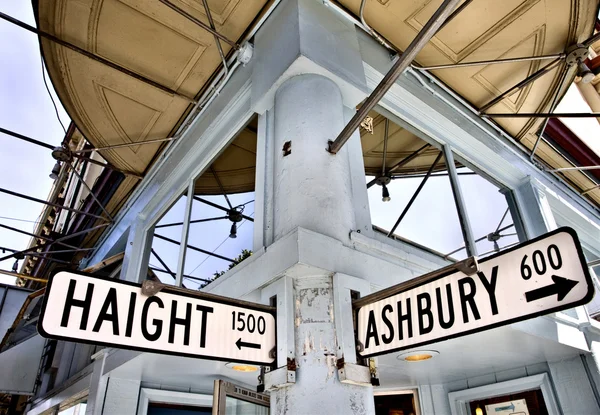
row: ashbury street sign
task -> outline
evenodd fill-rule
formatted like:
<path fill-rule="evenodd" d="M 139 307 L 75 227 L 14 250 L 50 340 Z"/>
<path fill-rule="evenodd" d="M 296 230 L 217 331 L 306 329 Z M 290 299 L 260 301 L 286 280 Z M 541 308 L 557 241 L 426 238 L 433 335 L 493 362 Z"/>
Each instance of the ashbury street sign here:
<path fill-rule="evenodd" d="M 276 324 L 274 308 L 227 298 L 165 287 L 154 296 L 144 296 L 139 284 L 69 272 L 59 272 L 49 280 L 38 326 L 38 330 L 43 337 L 103 345 L 114 347 L 182 356 L 270 365 L 274 360 L 270 353 L 276 344 L 275 331 Z"/>
<path fill-rule="evenodd" d="M 359 353 L 363 357 L 370 357 L 423 345 L 489 329 L 585 304 L 592 300 L 594 290 L 588 268 L 575 232 L 569 228 L 562 228 L 480 261 L 478 271 L 470 275 L 455 270 L 423 279 L 409 287 L 404 283 L 356 301 L 357 337 L 362 346 Z"/>

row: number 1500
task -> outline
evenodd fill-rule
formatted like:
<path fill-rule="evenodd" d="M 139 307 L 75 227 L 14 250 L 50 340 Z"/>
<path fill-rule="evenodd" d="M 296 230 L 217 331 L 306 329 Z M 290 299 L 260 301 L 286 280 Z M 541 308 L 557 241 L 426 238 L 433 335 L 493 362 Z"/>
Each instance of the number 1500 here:
<path fill-rule="evenodd" d="M 264 334 L 266 329 L 266 323 L 264 317 L 260 316 L 256 320 L 255 315 L 251 314 L 246 315 L 244 312 L 240 312 L 232 311 L 232 330 L 244 331 L 246 328 L 249 333 L 254 333 L 256 329 L 260 335 Z"/>

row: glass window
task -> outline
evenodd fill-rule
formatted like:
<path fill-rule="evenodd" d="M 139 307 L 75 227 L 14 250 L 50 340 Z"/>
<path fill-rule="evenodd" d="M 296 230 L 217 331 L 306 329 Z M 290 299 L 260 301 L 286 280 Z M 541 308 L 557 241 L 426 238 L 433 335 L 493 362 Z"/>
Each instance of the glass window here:
<path fill-rule="evenodd" d="M 194 179 L 192 189 L 187 188 L 155 224 L 148 267 L 150 278 L 157 278 L 165 284 L 175 284 L 181 258 L 183 253 L 182 272 L 182 285 L 187 288 L 199 289 L 221 275 L 251 254 L 253 232 L 255 167 L 256 159 L 256 119 L 252 119 L 247 126 L 234 137 L 232 141 L 200 176 Z M 184 242 L 184 228 L 187 229 L 187 241 Z"/>
<path fill-rule="evenodd" d="M 373 129 L 361 128 L 361 136 L 372 222 L 376 231 L 406 242 L 416 244 L 446 258 L 458 260 L 466 258 L 466 250 L 447 165 L 443 152 L 437 147 L 423 140 L 411 132 L 379 114 L 372 112 Z M 496 185 L 462 163 L 455 158 L 454 163 L 470 226 L 476 243 L 477 255 L 483 257 L 515 244 L 519 241 L 505 194 Z"/>
<path fill-rule="evenodd" d="M 548 415 L 548 413 L 541 389 L 537 389 L 528 391 L 479 400 L 469 402 L 469 406 L 472 414 L 477 415 L 511 415 L 515 414 L 522 415 Z"/>

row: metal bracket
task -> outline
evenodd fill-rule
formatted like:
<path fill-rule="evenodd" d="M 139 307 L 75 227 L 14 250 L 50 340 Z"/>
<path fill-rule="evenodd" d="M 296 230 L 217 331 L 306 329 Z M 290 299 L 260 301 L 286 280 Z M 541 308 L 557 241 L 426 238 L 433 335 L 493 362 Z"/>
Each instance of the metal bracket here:
<path fill-rule="evenodd" d="M 161 283 L 161 282 L 149 280 L 145 280 L 142 284 L 141 290 L 141 294 L 145 296 L 149 296 L 150 297 L 155 295 L 162 290 L 165 286 L 165 284 Z"/>
<path fill-rule="evenodd" d="M 373 357 L 368 359 L 369 363 L 369 367 L 368 368 L 370 376 L 370 384 L 373 386 L 380 386 L 380 382 L 378 377 L 377 376 L 377 370 L 376 361 Z"/>
<path fill-rule="evenodd" d="M 474 274 L 478 272 L 479 270 L 478 258 L 476 256 L 472 256 L 464 260 L 457 262 L 455 265 L 457 270 L 469 276 Z"/>
<path fill-rule="evenodd" d="M 571 45 L 566 51 L 565 63 L 570 66 L 576 65 L 588 58 L 589 53 L 589 49 L 585 46 L 581 44 Z"/>
<path fill-rule="evenodd" d="M 361 386 L 372 386 L 372 378 L 370 368 L 361 365 L 346 363 L 343 358 L 337 361 L 338 375 L 339 379 L 341 383 L 351 384 Z"/>
<path fill-rule="evenodd" d="M 296 383 L 296 364 L 295 359 L 288 359 L 288 365 L 269 371 L 265 371 L 264 376 L 264 384 L 261 389 L 264 391 L 270 391 L 281 388 L 285 387 L 290 386 Z"/>

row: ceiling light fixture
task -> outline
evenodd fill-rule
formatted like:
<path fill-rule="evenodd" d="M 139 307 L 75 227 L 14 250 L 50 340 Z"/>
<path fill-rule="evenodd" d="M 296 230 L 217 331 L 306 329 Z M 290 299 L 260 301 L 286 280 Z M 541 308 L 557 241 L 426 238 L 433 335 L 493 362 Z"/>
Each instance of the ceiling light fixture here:
<path fill-rule="evenodd" d="M 402 360 L 410 362 L 415 362 L 420 361 L 429 360 L 439 355 L 439 352 L 431 350 L 417 350 L 398 355 L 397 358 L 398 360 Z"/>
<path fill-rule="evenodd" d="M 384 183 L 382 186 L 382 201 L 384 202 L 388 202 L 391 200 L 388 188 L 387 187 Z"/>
<path fill-rule="evenodd" d="M 259 368 L 257 366 L 246 364 L 230 362 L 225 365 L 227 368 L 240 372 L 254 372 L 258 371 Z"/>
<path fill-rule="evenodd" d="M 52 170 L 49 176 L 51 179 L 55 180 L 57 179 L 60 172 L 61 165 L 59 161 L 57 161 L 52 169 Z"/>

